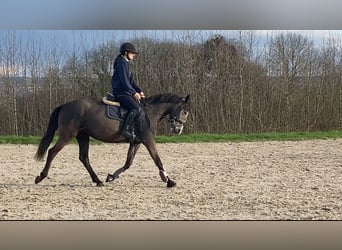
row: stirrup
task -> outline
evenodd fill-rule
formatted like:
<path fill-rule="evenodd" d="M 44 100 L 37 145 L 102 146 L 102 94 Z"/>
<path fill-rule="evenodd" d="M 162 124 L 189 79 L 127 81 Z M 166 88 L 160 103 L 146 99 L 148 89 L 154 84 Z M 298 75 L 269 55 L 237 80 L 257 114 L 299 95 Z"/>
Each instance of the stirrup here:
<path fill-rule="evenodd" d="M 136 136 L 134 132 L 135 131 L 131 131 L 131 132 L 126 130 L 124 131 L 123 132 L 122 130 L 121 135 L 125 137 L 125 139 L 129 141 L 131 143 L 132 141 L 133 143 L 136 138 Z"/>

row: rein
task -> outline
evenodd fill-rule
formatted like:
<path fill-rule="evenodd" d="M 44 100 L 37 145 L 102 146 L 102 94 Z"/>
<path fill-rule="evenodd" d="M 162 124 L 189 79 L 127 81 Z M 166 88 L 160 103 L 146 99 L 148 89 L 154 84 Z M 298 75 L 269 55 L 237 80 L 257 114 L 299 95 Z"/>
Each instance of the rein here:
<path fill-rule="evenodd" d="M 184 123 L 179 120 L 174 116 L 170 118 L 167 117 L 167 114 L 159 112 L 157 112 L 161 117 L 160 116 L 159 122 L 165 118 L 170 124 L 175 124 L 173 123 L 177 122 L 181 124 L 182 124 Z M 144 106 L 149 108 L 153 111 L 154 111 L 152 105 L 148 104 L 144 101 L 143 101 L 140 103 Z"/>

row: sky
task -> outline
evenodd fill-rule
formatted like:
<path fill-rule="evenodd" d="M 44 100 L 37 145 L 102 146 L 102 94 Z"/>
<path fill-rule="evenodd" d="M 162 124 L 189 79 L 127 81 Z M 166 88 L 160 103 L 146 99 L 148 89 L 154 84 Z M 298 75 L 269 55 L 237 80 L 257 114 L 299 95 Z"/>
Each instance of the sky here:
<path fill-rule="evenodd" d="M 8 67 L 4 68 L 1 55 L 2 51 L 6 49 L 7 37 L 15 37 L 16 42 L 22 46 L 32 46 L 32 41 L 43 51 L 51 51 L 51 48 L 56 47 L 57 51 L 61 51 L 70 55 L 75 52 L 82 56 L 83 52 L 96 48 L 100 45 L 111 41 L 120 42 L 130 42 L 132 39 L 146 37 L 159 40 L 176 40 L 188 33 L 197 38 L 199 42 L 203 42 L 215 34 L 220 34 L 228 39 L 233 38 L 238 38 L 239 30 L 57 30 L 34 30 L 30 29 L 22 30 L 10 29 L 12 30 L 0 30 L 0 75 L 3 75 Z M 258 36 L 260 49 L 264 48 L 263 43 L 267 43 L 268 39 L 282 33 L 290 32 L 300 34 L 305 36 L 314 42 L 315 46 L 320 46 L 325 41 L 332 38 L 342 47 L 342 30 L 252 30 Z"/>
<path fill-rule="evenodd" d="M 70 51 L 80 40 L 87 49 L 96 47 L 100 44 L 109 41 L 129 41 L 133 38 L 148 37 L 155 39 L 174 39 L 186 30 L 200 34 L 199 39 L 204 39 L 214 34 L 220 34 L 228 38 L 236 37 L 238 30 L 253 30 L 260 36 L 262 41 L 281 32 L 287 31 L 303 34 L 318 44 L 332 36 L 342 42 L 342 16 L 339 12 L 342 8 L 342 0 L 327 0 L 323 1 L 309 0 L 209 0 L 157 0 L 95 0 L 61 0 L 57 1 L 43 0 L 0 0 L 0 44 L 9 32 L 14 32 L 21 41 L 29 40 L 33 37 L 46 46 L 56 46 L 51 41 L 53 36 L 58 39 L 58 45 Z"/>
<path fill-rule="evenodd" d="M 227 38 L 237 38 L 239 31 L 237 30 L 29 30 L 14 30 L 0 30 L 0 44 L 11 34 L 15 34 L 16 39 L 25 45 L 25 41 L 33 40 L 33 39 L 38 41 L 46 46 L 54 46 L 52 40 L 56 39 L 60 45 L 71 50 L 75 44 L 82 44 L 87 49 L 95 48 L 102 44 L 110 41 L 121 42 L 128 42 L 135 38 L 139 38 L 146 37 L 157 40 L 175 40 L 180 39 L 183 35 L 188 33 L 194 36 L 198 42 L 202 42 L 215 34 L 219 34 L 224 36 Z M 333 37 L 338 41 L 342 41 L 342 30 L 252 30 L 259 37 L 261 41 L 266 41 L 268 37 L 273 37 L 280 33 L 292 32 L 303 35 L 314 41 L 315 45 L 319 46 L 323 41 Z"/>

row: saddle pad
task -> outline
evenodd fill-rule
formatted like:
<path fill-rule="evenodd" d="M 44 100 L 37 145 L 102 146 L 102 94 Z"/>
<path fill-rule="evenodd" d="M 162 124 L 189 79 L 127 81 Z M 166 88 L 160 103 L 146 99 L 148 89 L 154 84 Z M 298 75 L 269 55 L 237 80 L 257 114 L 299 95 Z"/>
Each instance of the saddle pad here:
<path fill-rule="evenodd" d="M 118 120 L 120 121 L 124 120 L 124 119 L 121 113 L 121 109 L 120 106 L 117 106 L 107 105 L 106 110 L 107 110 L 107 114 L 108 118 Z"/>

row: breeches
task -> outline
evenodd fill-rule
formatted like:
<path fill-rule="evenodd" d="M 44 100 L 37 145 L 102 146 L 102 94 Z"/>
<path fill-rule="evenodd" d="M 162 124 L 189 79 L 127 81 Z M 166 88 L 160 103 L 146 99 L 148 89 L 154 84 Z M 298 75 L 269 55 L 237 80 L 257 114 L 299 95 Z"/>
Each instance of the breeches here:
<path fill-rule="evenodd" d="M 120 105 L 124 108 L 125 108 L 130 111 L 135 109 L 139 110 L 141 109 L 139 104 L 138 103 L 132 96 L 126 95 L 119 95 L 115 97 L 120 103 Z"/>

